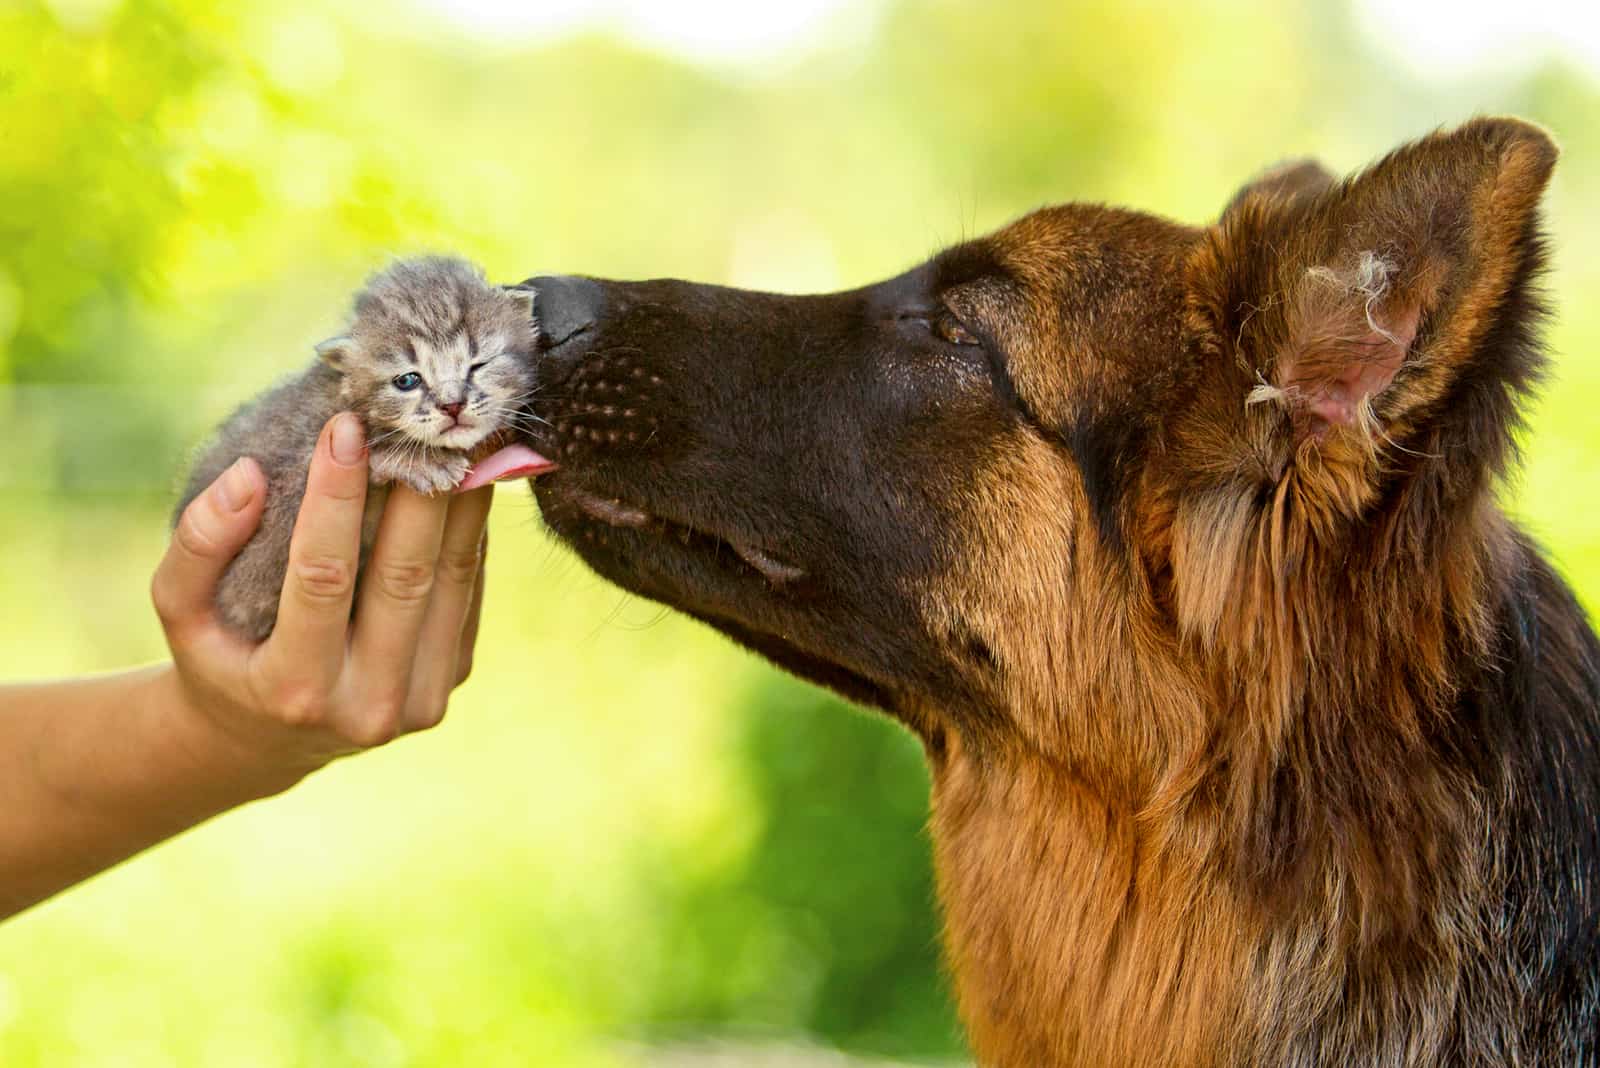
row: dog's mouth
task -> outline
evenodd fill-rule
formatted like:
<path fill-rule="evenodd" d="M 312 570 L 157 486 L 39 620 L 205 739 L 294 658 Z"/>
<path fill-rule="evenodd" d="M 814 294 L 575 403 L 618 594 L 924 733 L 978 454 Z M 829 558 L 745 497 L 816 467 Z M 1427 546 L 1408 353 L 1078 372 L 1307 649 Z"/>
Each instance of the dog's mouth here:
<path fill-rule="evenodd" d="M 666 517 L 619 498 L 603 496 L 580 488 L 567 487 L 562 496 L 585 517 L 613 529 L 636 532 L 642 536 L 677 544 L 684 550 L 720 563 L 738 562 L 764 579 L 773 588 L 787 588 L 806 577 L 805 569 L 781 558 L 747 538 L 715 531 L 703 525 Z"/>
<path fill-rule="evenodd" d="M 713 529 L 707 521 L 665 515 L 633 499 L 602 492 L 590 482 L 581 483 L 564 469 L 539 478 L 534 485 L 547 524 L 601 575 L 630 590 L 690 613 L 795 673 L 834 688 L 854 700 L 878 707 L 890 707 L 890 693 L 867 675 L 795 643 L 795 621 L 812 619 L 818 599 L 826 596 L 812 572 L 746 536 L 729 533 L 725 524 Z"/>

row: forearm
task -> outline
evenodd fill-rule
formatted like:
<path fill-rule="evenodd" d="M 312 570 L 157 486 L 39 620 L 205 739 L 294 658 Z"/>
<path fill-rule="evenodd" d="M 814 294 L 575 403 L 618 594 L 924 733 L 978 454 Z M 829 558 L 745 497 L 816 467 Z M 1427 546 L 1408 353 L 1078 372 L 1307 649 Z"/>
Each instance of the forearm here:
<path fill-rule="evenodd" d="M 77 680 L 0 687 L 0 917 L 9 916 L 227 809 L 286 789 L 300 774 L 265 764 L 190 708 L 170 663 L 126 672 Z"/>

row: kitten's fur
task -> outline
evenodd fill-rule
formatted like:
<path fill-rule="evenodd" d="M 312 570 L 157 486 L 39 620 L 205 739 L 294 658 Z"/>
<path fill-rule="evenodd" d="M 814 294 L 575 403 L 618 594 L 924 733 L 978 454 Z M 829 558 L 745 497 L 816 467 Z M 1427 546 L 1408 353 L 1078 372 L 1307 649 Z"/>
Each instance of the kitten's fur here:
<path fill-rule="evenodd" d="M 216 599 L 221 617 L 232 630 L 257 641 L 272 631 L 288 559 L 289 542 L 304 491 L 309 462 L 324 423 L 339 410 L 355 411 L 367 427 L 371 482 L 361 548 L 364 563 L 390 482 L 402 482 L 423 493 L 445 492 L 458 484 L 470 465 L 470 455 L 500 431 L 514 428 L 533 386 L 533 361 L 538 330 L 532 315 L 532 290 L 492 287 L 475 266 L 458 258 L 432 257 L 397 262 L 371 279 L 356 299 L 349 333 L 317 345 L 318 361 L 239 409 L 223 424 L 194 467 L 174 518 L 230 464 L 245 455 L 254 458 L 266 474 L 268 490 L 261 526 L 223 576 Z M 454 417 L 440 405 L 461 405 Z"/>

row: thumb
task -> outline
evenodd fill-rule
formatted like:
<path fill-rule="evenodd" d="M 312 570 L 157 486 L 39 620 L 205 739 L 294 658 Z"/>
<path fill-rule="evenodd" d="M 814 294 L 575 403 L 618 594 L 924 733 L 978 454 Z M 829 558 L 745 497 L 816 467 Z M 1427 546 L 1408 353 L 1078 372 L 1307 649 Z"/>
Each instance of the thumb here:
<path fill-rule="evenodd" d="M 152 583 L 152 598 L 157 613 L 169 635 L 211 620 L 216 586 L 224 570 L 258 527 L 265 499 L 266 479 L 255 461 L 247 457 L 237 460 L 188 505 L 179 520 L 165 556 L 159 564 Z"/>

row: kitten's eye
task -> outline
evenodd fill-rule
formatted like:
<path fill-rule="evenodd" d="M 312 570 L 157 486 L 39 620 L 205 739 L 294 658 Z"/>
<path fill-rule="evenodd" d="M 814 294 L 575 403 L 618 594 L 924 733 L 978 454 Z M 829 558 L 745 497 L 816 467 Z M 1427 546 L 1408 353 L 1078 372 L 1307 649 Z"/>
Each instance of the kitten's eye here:
<path fill-rule="evenodd" d="M 469 376 L 479 371 L 486 365 L 488 361 L 482 361 L 469 365 L 468 372 Z"/>
<path fill-rule="evenodd" d="M 391 382 L 400 391 L 411 391 L 419 387 L 422 383 L 422 377 L 417 372 L 408 372 L 395 377 Z"/>
<path fill-rule="evenodd" d="M 934 318 L 932 325 L 935 333 L 948 343 L 965 346 L 975 346 L 981 343 L 979 338 L 969 330 L 949 312 L 943 312 Z"/>

